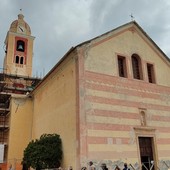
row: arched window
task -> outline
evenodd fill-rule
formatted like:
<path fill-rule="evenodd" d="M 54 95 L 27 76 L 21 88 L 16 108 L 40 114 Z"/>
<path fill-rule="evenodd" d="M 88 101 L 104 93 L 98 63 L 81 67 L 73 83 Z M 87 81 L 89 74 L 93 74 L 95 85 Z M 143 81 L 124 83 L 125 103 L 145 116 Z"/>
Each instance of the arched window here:
<path fill-rule="evenodd" d="M 20 60 L 20 64 L 23 64 L 24 62 L 24 57 L 21 57 Z"/>
<path fill-rule="evenodd" d="M 16 50 L 19 51 L 24 52 L 25 48 L 25 42 L 21 40 L 19 40 L 18 39 L 17 44 Z"/>
<path fill-rule="evenodd" d="M 133 54 L 131 58 L 132 59 L 132 63 L 133 77 L 136 79 L 143 79 L 142 70 L 141 61 L 140 57 L 136 54 Z"/>
<path fill-rule="evenodd" d="M 18 65 L 19 61 L 19 56 L 16 56 L 15 60 L 15 64 L 16 62 Z"/>

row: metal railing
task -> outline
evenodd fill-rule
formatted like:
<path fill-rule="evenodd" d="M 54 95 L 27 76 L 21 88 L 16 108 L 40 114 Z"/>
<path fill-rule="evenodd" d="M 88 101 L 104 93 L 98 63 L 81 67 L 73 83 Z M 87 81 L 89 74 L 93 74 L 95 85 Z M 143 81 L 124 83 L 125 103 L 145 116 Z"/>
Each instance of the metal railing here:
<path fill-rule="evenodd" d="M 157 166 L 155 165 L 153 161 L 151 161 L 149 166 L 147 166 L 147 163 L 149 162 L 143 162 L 141 165 L 141 166 L 138 164 L 133 164 L 129 163 L 128 166 L 130 169 L 131 170 L 137 170 L 141 169 L 146 170 L 160 170 L 162 169 L 161 167 L 164 166 L 164 168 L 163 169 L 168 170 L 170 167 L 170 165 L 166 161 L 162 161 L 159 163 L 161 163 L 160 167 Z M 120 169 L 123 169 L 123 164 L 125 163 L 121 162 L 120 163 L 114 164 L 111 165 L 107 164 L 108 169 L 110 170 L 114 170 L 117 165 L 118 165 Z M 7 164 L 6 167 L 8 167 L 10 161 L 11 163 L 13 162 L 14 169 L 17 170 L 18 168 L 17 169 L 17 164 L 21 162 L 21 160 L 20 160 L 14 159 L 16 160 L 9 160 L 5 163 Z M 74 170 L 69 168 L 64 167 L 60 167 L 60 168 L 47 169 L 50 170 Z M 97 169 L 95 170 L 102 170 L 101 166 L 100 165 L 102 164 L 98 163 L 100 164 L 96 164 L 95 168 Z M 81 170 L 88 170 L 88 167 L 83 167 L 81 168 L 79 169 Z"/>
<path fill-rule="evenodd" d="M 163 162 L 169 170 L 170 167 L 164 160 Z"/>

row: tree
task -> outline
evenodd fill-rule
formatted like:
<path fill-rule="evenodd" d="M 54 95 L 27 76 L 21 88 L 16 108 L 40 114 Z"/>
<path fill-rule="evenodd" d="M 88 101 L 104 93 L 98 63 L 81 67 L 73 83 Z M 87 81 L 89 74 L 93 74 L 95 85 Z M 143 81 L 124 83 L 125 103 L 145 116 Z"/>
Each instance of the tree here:
<path fill-rule="evenodd" d="M 31 167 L 38 170 L 42 169 L 51 168 L 57 168 L 60 166 L 62 158 L 63 153 L 62 152 L 62 144 L 60 136 L 56 134 L 45 134 L 41 135 L 40 139 L 32 140 L 28 145 L 24 151 L 24 155 L 22 163 L 24 166 L 28 168 Z"/>

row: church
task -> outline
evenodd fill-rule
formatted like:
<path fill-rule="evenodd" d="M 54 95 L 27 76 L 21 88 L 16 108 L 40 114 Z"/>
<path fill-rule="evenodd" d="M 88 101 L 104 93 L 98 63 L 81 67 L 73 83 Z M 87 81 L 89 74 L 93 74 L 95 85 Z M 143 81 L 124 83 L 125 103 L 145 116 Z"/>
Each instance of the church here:
<path fill-rule="evenodd" d="M 11 164 L 15 169 L 20 170 L 23 155 L 23 151 L 32 139 L 38 139 L 43 133 L 56 133 L 61 136 L 64 156 L 62 162 L 62 167 L 66 167 L 72 166 L 74 170 L 78 170 L 87 165 L 92 160 L 97 169 L 102 163 L 106 163 L 108 168 L 113 169 L 117 165 L 122 168 L 125 161 L 131 169 L 138 170 L 143 170 L 147 169 L 154 170 L 160 169 L 167 170 L 170 166 L 170 76 L 168 76 L 170 69 L 170 60 L 156 44 L 138 24 L 136 21 L 132 21 L 69 49 L 56 65 L 52 68 L 42 80 L 32 77 L 32 59 L 34 38 L 31 34 L 30 26 L 25 22 L 23 14 L 19 14 L 17 19 L 11 24 L 5 40 L 6 49 L 5 53 L 3 69 L 0 84 L 1 89 L 0 96 L 0 148 L 1 150 L 0 155 L 1 167 L 5 169 Z"/>

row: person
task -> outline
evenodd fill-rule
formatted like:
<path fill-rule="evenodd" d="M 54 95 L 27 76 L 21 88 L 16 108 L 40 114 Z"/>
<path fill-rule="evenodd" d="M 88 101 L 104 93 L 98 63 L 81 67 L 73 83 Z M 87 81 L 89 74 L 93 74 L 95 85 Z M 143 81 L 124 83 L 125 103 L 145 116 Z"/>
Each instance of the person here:
<path fill-rule="evenodd" d="M 73 170 L 72 166 L 69 166 L 68 170 Z"/>
<path fill-rule="evenodd" d="M 124 163 L 124 167 L 123 170 L 130 170 L 127 165 L 127 163 Z"/>
<path fill-rule="evenodd" d="M 115 170 L 119 170 L 121 169 L 117 166 L 116 165 Z"/>
<path fill-rule="evenodd" d="M 101 166 L 102 170 L 108 170 L 108 169 L 105 163 L 101 164 Z"/>
<path fill-rule="evenodd" d="M 92 161 L 90 161 L 89 164 L 89 170 L 96 170 L 96 169 Z"/>
<path fill-rule="evenodd" d="M 13 170 L 12 165 L 12 163 L 11 165 L 10 163 L 9 170 Z"/>

